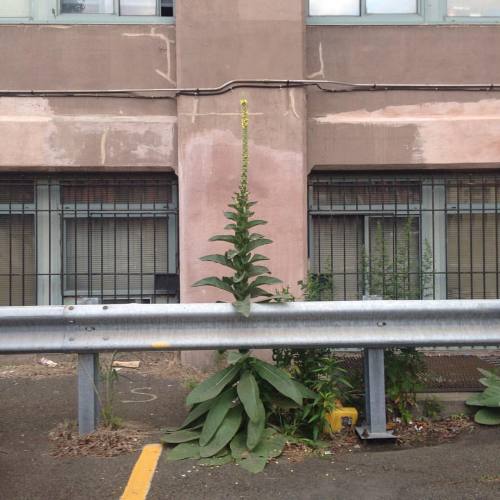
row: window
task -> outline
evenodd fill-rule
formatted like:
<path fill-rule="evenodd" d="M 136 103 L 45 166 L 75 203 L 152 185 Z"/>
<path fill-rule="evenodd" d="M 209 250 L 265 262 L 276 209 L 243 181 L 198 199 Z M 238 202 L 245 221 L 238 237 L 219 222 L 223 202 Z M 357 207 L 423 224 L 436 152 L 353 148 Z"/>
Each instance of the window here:
<path fill-rule="evenodd" d="M 1 178 L 2 186 L 8 186 L 0 195 L 0 305 L 18 305 L 132 302 L 151 303 L 163 303 L 177 300 L 178 287 L 177 262 L 177 208 L 175 179 L 167 176 L 100 176 L 28 178 Z"/>
<path fill-rule="evenodd" d="M 418 0 L 324 0 L 310 0 L 310 16 L 361 16 L 377 14 L 418 14 Z"/>
<path fill-rule="evenodd" d="M 111 23 L 117 22 L 122 23 L 168 23 L 173 21 L 175 0 L 35 0 L 0 0 L 0 20 L 4 23 L 84 23 L 88 24 Z"/>
<path fill-rule="evenodd" d="M 311 272 L 333 286 L 330 293 L 335 300 L 357 300 L 366 295 L 374 295 L 389 299 L 435 299 L 500 298 L 500 174 L 470 175 L 356 176 L 320 174 L 311 177 L 309 190 L 310 252 Z"/>
<path fill-rule="evenodd" d="M 117 14 L 121 16 L 173 16 L 173 0 L 60 0 L 60 12 L 63 14 Z"/>
<path fill-rule="evenodd" d="M 461 17 L 500 17 L 500 2 L 497 0 L 448 0 L 447 5 L 447 12 L 448 16 Z"/>
<path fill-rule="evenodd" d="M 500 23 L 500 2 L 495 0 L 360 0 L 309 0 L 309 24 L 428 24 L 465 23 Z"/>
<path fill-rule="evenodd" d="M 30 0 L 3 0 L 0 3 L 0 17 L 5 18 L 21 18 L 30 16 Z"/>

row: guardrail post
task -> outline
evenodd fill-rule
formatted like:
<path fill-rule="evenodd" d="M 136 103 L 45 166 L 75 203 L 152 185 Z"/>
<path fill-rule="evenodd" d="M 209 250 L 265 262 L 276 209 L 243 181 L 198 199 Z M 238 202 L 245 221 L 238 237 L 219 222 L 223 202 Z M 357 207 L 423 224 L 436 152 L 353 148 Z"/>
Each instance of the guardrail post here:
<path fill-rule="evenodd" d="M 99 354 L 95 353 L 88 354 L 78 354 L 78 426 L 80 436 L 94 431 L 98 424 L 100 410 L 98 393 L 99 387 Z"/>
<path fill-rule="evenodd" d="M 365 395 L 365 425 L 355 428 L 360 438 L 365 440 L 382 439 L 395 439 L 393 433 L 387 431 L 386 409 L 385 386 L 385 378 L 384 349 L 378 348 L 366 348 L 364 351 L 364 373 Z M 378 296 L 365 296 L 362 300 L 383 300 Z"/>

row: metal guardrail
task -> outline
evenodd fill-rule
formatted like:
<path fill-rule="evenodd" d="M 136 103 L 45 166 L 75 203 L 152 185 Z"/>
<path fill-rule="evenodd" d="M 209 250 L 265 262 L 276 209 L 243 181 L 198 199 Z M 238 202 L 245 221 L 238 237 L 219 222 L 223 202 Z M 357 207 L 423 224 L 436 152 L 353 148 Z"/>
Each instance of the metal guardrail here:
<path fill-rule="evenodd" d="M 192 350 L 207 349 L 301 347 L 365 348 L 366 407 L 367 424 L 358 431 L 365 438 L 380 438 L 391 437 L 386 431 L 383 347 L 500 346 L 500 300 L 420 301 L 374 301 L 349 302 L 308 302 L 252 306 L 252 315 L 245 319 L 228 304 L 106 305 L 0 307 L 0 354 L 53 352 L 54 353 L 79 353 L 79 426 L 81 434 L 94 430 L 98 417 L 97 390 L 98 352 L 113 351 Z"/>

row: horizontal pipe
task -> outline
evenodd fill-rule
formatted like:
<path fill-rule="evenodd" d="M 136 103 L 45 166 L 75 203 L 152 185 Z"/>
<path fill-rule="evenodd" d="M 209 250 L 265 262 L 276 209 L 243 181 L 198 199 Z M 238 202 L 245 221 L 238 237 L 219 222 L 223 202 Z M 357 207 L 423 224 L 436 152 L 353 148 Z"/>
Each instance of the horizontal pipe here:
<path fill-rule="evenodd" d="M 235 348 L 316 347 L 397 347 L 410 346 L 423 347 L 500 345 L 500 300 L 450 300 L 446 301 L 367 301 L 345 302 L 309 302 L 267 305 L 254 304 L 249 319 L 239 315 L 230 304 L 183 304 L 153 305 L 149 304 L 6 307 L 0 308 L 0 354 L 46 352 L 75 353 L 114 351 L 224 349 Z"/>
<path fill-rule="evenodd" d="M 124 97 L 148 97 L 143 94 L 157 94 L 151 97 L 167 97 L 174 98 L 180 95 L 206 96 L 222 94 L 237 88 L 286 88 L 314 86 L 321 90 L 329 92 L 343 92 L 351 90 L 366 91 L 416 90 L 429 91 L 465 91 L 469 90 L 482 91 L 500 91 L 500 84 L 491 82 L 487 83 L 367 83 L 348 82 L 333 80 L 316 80 L 298 79 L 290 80 L 268 79 L 237 79 L 228 81 L 219 86 L 214 87 L 164 88 L 151 88 L 93 89 L 42 89 L 38 90 L 32 89 L 8 89 L 0 90 L 0 96 L 31 97 L 55 97 L 62 96 L 91 97 L 119 96 Z M 158 95 L 166 93 L 171 94 L 170 96 Z"/>

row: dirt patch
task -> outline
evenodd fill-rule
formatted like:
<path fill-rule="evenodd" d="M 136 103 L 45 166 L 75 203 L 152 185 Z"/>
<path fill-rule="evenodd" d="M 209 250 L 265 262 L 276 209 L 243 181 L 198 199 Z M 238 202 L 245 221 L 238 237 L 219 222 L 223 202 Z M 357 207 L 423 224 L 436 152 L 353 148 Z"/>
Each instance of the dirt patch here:
<path fill-rule="evenodd" d="M 0 379 L 16 379 L 20 378 L 39 379 L 50 377 L 72 375 L 76 374 L 77 364 L 77 355 L 45 354 L 44 355 L 0 356 Z M 122 361 L 139 361 L 139 368 L 135 369 L 122 368 L 118 371 L 122 373 L 133 372 L 188 382 L 194 384 L 206 378 L 207 374 L 193 368 L 181 365 L 178 354 L 173 352 L 154 353 L 144 352 L 119 353 L 114 359 Z M 99 355 L 103 366 L 108 366 L 112 356 L 111 352 Z M 44 359 L 54 362 L 57 366 L 48 366 L 44 365 Z"/>
<path fill-rule="evenodd" d="M 309 456 L 318 456 L 327 458 L 355 452 L 380 451 L 386 451 L 392 449 L 406 449 L 427 446 L 433 446 L 454 441 L 461 436 L 470 434 L 478 428 L 470 418 L 461 416 L 432 421 L 428 420 L 417 420 L 407 425 L 397 421 L 392 426 L 397 440 L 390 442 L 371 444 L 360 440 L 355 432 L 347 429 L 335 434 L 330 441 L 325 441 L 320 448 L 314 449 L 307 445 L 299 442 L 288 443 L 281 457 L 290 462 L 301 462 Z"/>
<path fill-rule="evenodd" d="M 419 446 L 432 446 L 452 441 L 462 434 L 469 434 L 475 431 L 477 427 L 471 419 L 472 418 L 465 417 L 452 417 L 441 420 L 432 421 L 426 420 L 418 420 L 409 425 L 396 424 L 394 432 L 397 437 L 397 445 L 405 448 Z"/>
<path fill-rule="evenodd" d="M 78 431 L 75 425 L 68 423 L 64 423 L 57 426 L 54 430 L 49 433 L 49 439 L 52 445 L 50 455 L 56 457 L 81 457 L 85 456 L 112 457 L 124 454 L 132 453 L 141 448 L 145 440 L 150 436 L 151 432 L 136 427 L 130 424 L 119 429 L 114 430 L 105 428 L 100 429 L 84 436 L 79 436 Z"/>

